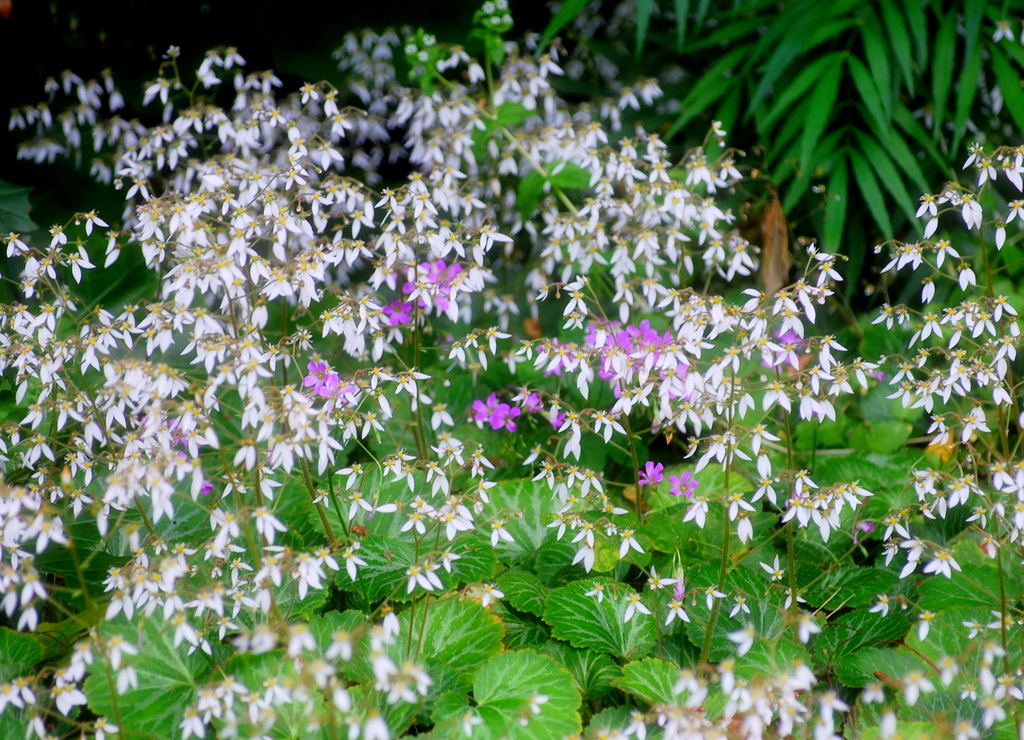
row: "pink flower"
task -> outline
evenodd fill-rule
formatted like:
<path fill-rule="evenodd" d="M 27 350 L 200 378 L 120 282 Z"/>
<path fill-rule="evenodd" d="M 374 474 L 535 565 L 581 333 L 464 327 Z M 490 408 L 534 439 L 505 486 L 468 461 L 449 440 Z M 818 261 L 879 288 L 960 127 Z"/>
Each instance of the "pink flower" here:
<path fill-rule="evenodd" d="M 413 307 L 410 303 L 399 300 L 395 300 L 382 308 L 383 313 L 388 316 L 388 323 L 392 326 L 397 326 L 409 323 L 411 320 L 411 314 Z"/>
<path fill-rule="evenodd" d="M 645 466 L 645 470 L 642 472 L 638 482 L 641 485 L 656 485 L 665 479 L 662 473 L 664 468 L 664 464 L 648 461 Z"/>
<path fill-rule="evenodd" d="M 669 475 L 669 479 L 671 484 L 670 493 L 675 496 L 684 495 L 687 499 L 692 495 L 693 491 L 700 483 L 693 479 L 690 472 L 684 472 L 682 476 Z"/>
<path fill-rule="evenodd" d="M 310 374 L 303 378 L 303 387 L 313 387 L 313 392 L 317 395 L 326 397 L 335 395 L 340 389 L 340 379 L 338 374 L 330 371 L 326 362 L 309 361 L 307 368 Z"/>
<path fill-rule="evenodd" d="M 473 417 L 474 421 L 481 425 L 487 421 L 494 430 L 505 429 L 511 432 L 516 431 L 517 427 L 513 420 L 523 413 L 520 408 L 515 408 L 505 403 L 499 402 L 496 394 L 492 393 L 485 402 L 480 400 L 475 400 L 472 405 L 472 409 L 475 413 Z"/>

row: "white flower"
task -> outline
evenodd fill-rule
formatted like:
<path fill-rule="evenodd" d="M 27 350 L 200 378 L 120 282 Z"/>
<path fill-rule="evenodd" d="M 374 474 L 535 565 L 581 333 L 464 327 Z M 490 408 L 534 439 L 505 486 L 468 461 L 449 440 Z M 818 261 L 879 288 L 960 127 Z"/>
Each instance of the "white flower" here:
<path fill-rule="evenodd" d="M 482 586 L 483 595 L 481 599 L 483 606 L 488 606 L 492 600 L 497 600 L 504 597 L 504 593 L 497 588 L 494 584 L 485 583 Z"/>
<path fill-rule="evenodd" d="M 604 585 L 595 581 L 593 589 L 585 593 L 586 596 L 596 596 L 599 604 L 603 601 L 604 595 Z"/>
<path fill-rule="evenodd" d="M 779 556 L 775 555 L 773 566 L 760 561 L 760 565 L 765 572 L 769 574 L 772 582 L 780 581 L 784 576 L 784 571 L 780 567 Z"/>
<path fill-rule="evenodd" d="M 747 653 L 752 647 L 756 638 L 756 633 L 752 624 L 748 623 L 743 629 L 731 632 L 727 634 L 728 639 L 737 645 L 737 655 L 741 657 Z"/>
<path fill-rule="evenodd" d="M 904 678 L 904 698 L 908 705 L 914 705 L 918 699 L 921 693 L 929 693 L 935 690 L 934 684 L 928 679 L 922 671 L 914 670 L 907 674 Z"/>
<path fill-rule="evenodd" d="M 800 642 L 806 644 L 812 635 L 820 633 L 822 628 L 818 624 L 812 615 L 803 611 L 800 616 L 798 628 L 798 635 Z"/>
<path fill-rule="evenodd" d="M 635 593 L 631 593 L 627 598 L 626 596 L 627 606 L 624 616 L 624 623 L 629 622 L 635 612 L 640 612 L 641 614 L 650 615 L 650 611 L 642 602 L 639 595 Z"/>

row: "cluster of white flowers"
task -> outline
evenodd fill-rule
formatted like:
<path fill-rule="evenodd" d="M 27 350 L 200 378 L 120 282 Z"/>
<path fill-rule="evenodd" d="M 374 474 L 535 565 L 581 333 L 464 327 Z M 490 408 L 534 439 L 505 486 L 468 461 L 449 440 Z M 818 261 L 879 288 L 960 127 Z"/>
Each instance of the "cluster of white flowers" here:
<path fill-rule="evenodd" d="M 80 155 L 83 131 L 93 134 L 95 176 L 125 191 L 123 229 L 108 231 L 104 268 L 136 249 L 160 283 L 151 302 L 81 311 L 66 280 L 95 267 L 81 237 L 109 225 L 94 211 L 52 228 L 49 245 L 30 245 L 16 233 L 5 236 L 8 257 L 22 259 L 21 303 L 0 307 L 0 370 L 12 380 L 26 416 L 0 428 L 0 459 L 13 484 L 0 495 L 0 596 L 6 616 L 33 631 L 50 593 L 34 563 L 52 543 L 67 544 L 71 519 L 91 520 L 110 553 L 125 560 L 105 578 L 106 619 L 162 618 L 181 651 L 210 653 L 227 640 L 240 652 L 286 651 L 293 681 L 251 687 L 229 676 L 204 688 L 180 725 L 184 737 L 269 731 L 282 704 L 305 705 L 313 725 L 318 692 L 348 719 L 351 737 L 389 737 L 385 719 L 350 694 L 339 667 L 351 659 L 360 635 L 340 634 L 325 649 L 287 608 L 336 580 L 365 581 L 371 528 L 387 520 L 417 548 L 381 601 L 414 599 L 459 586 L 460 543 L 477 536 L 498 548 L 514 540 L 506 525 L 518 513 L 489 506 L 498 475 L 485 443 L 454 432 L 464 420 L 448 409 L 449 379 L 421 365 L 428 344 L 465 377 L 478 378 L 495 361 L 536 380 L 466 411 L 478 427 L 515 432 L 517 418 L 534 412 L 553 432 L 522 461 L 560 503 L 551 527 L 577 545 L 573 564 L 593 569 L 599 538 L 612 542 L 623 561 L 644 552 L 602 474 L 580 463 L 586 434 L 616 445 L 630 445 L 630 417 L 646 432 L 679 436 L 699 471 L 710 465 L 747 470 L 758 489 L 750 495 L 701 490 L 691 498 L 684 520 L 703 528 L 711 500 L 722 502 L 742 544 L 752 540 L 755 505 L 762 499 L 824 540 L 872 493 L 854 482 L 820 487 L 806 471 L 776 471 L 767 453 L 779 412 L 805 420 L 836 419 L 838 400 L 870 385 L 877 363 L 846 358 L 836 338 L 808 335 L 837 280 L 836 257 L 809 247 L 806 271 L 794 285 L 770 297 L 749 289 L 741 306 L 692 286 L 751 277 L 759 250 L 740 236 L 728 203 L 741 176 L 730 151 L 700 146 L 675 165 L 663 140 L 639 126 L 614 141 L 625 114 L 659 98 L 658 83 L 645 79 L 591 108 L 571 108 L 551 84 L 562 72 L 558 46 L 510 45 L 489 90 L 481 67 L 459 47 L 444 47 L 429 93 L 400 85 L 393 69 L 399 34 L 348 36 L 337 57 L 365 111 L 345 108 L 342 92 L 322 82 L 282 96 L 273 72 L 249 72 L 236 49 L 211 50 L 196 72 L 202 93 L 181 84 L 174 51 L 144 97 L 162 105 L 162 122 L 151 127 L 116 116 L 124 101 L 109 75 L 87 82 L 69 73 L 46 89 L 78 100 L 55 118 L 48 104 L 15 111 L 11 126 L 37 129 L 19 155 L 37 161 Z M 960 415 L 939 409 L 982 390 L 996 407 L 1011 403 L 1008 369 L 1017 345 L 1016 314 L 1005 298 L 993 295 L 926 318 L 912 342 L 925 345 L 895 380 L 896 397 L 932 412 L 937 443 L 987 432 L 987 397 Z M 699 711 L 709 687 L 692 675 L 680 679 L 681 703 L 654 707 L 649 718 L 673 738 L 727 727 L 736 717 L 751 738 L 775 722 L 781 736 L 814 713 L 815 732 L 829 737 L 846 705 L 831 693 L 800 700 L 816 683 L 810 668 L 797 664 L 761 683 L 738 682 L 727 661 L 718 670 L 727 708 L 718 726 Z M 95 631 L 80 641 L 49 693 L 62 715 L 86 701 L 80 684 L 99 651 L 121 693 L 137 686 L 137 646 Z M 398 666 L 388 655 L 399 625 L 391 611 L 379 611 L 382 622 L 363 625 L 376 689 L 390 703 L 419 703 L 432 681 L 415 659 Z M 978 479 L 922 469 L 914 481 L 927 516 L 979 500 Z M 1007 462 L 991 480 L 1014 504 L 984 503 L 974 513 L 1013 521 L 1012 541 L 1024 526 L 1024 472 Z M 984 215 L 971 194 L 951 188 L 922 207 L 933 233 L 940 206 L 957 207 L 968 227 L 980 228 Z M 948 551 L 912 539 L 900 519 L 894 524 L 912 564 L 931 551 L 925 572 L 948 575 L 959 567 Z M 890 267 L 918 266 L 961 256 L 945 241 L 903 246 Z M 603 407 L 573 407 L 543 382 L 561 376 L 588 404 L 598 383 L 615 397 Z M 35 679 L 0 685 L 0 709 L 36 705 Z M 544 300 L 564 299 L 564 340 L 539 336 Z M 292 489 L 301 490 L 318 535 L 304 540 L 295 530 Z M 412 169 L 404 185 L 377 191 L 384 167 L 407 161 Z M 421 34 L 405 51 L 425 63 L 437 42 Z M 186 534 L 169 523 L 198 509 L 202 528 Z M 1019 188 L 1020 153 L 995 158 Z M 679 596 L 657 620 L 689 620 Z M 634 591 L 623 619 L 652 614 Z M 910 309 L 887 306 L 889 327 L 912 320 Z M 802 643 L 821 628 L 805 613 L 798 628 Z M 480 598 L 486 607 L 504 594 L 486 582 Z M 962 289 L 977 281 L 964 262 L 957 269 Z M 973 159 L 985 178 L 994 165 L 979 152 Z M 97 737 L 117 730 L 101 717 L 92 728 Z M 643 316 L 665 316 L 668 328 L 657 332 Z M 1023 214 L 1013 203 L 1005 223 Z M 709 604 L 726 596 L 711 587 Z M 746 630 L 734 639 L 749 650 Z"/>

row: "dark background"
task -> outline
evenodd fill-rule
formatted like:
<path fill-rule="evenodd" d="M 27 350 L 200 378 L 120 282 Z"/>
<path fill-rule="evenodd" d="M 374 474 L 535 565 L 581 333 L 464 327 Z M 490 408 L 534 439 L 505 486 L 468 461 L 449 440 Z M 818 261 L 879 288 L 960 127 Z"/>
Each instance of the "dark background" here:
<path fill-rule="evenodd" d="M 306 81 L 342 82 L 332 55 L 347 32 L 401 26 L 423 27 L 445 41 L 464 44 L 473 14 L 483 0 L 442 0 L 438 2 L 366 2 L 302 3 L 267 0 L 162 0 L 11 0 L 9 17 L 0 19 L 0 180 L 32 188 L 33 219 L 45 227 L 68 218 L 74 212 L 102 208 L 104 213 L 120 214 L 124 199 L 110 188 L 98 187 L 85 171 L 78 171 L 66 160 L 43 166 L 16 159 L 17 142 L 27 137 L 25 132 L 8 132 L 9 109 L 45 101 L 44 82 L 69 68 L 86 81 L 110 67 L 128 106 L 119 114 L 155 124 L 160 105 L 140 106 L 145 82 L 156 77 L 164 53 L 171 44 L 181 47 L 180 68 L 189 77 L 209 48 L 235 45 L 247 62 L 247 71 L 273 69 L 284 84 L 281 92 L 290 92 Z M 552 16 L 545 3 L 535 0 L 513 3 L 516 25 L 512 38 L 530 29 L 542 31 Z"/>

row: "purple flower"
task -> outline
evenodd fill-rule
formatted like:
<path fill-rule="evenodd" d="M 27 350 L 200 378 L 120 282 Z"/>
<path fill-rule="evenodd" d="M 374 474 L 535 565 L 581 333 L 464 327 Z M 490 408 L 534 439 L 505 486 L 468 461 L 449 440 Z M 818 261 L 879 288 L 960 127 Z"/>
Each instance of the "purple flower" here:
<path fill-rule="evenodd" d="M 664 480 L 664 476 L 662 472 L 664 468 L 664 464 L 648 461 L 645 466 L 645 470 L 642 472 L 638 482 L 641 485 L 655 485 Z"/>
<path fill-rule="evenodd" d="M 511 432 L 516 431 L 517 427 L 513 420 L 523 413 L 520 408 L 514 408 L 508 404 L 499 402 L 496 394 L 492 393 L 485 402 L 480 400 L 475 400 L 472 405 L 472 410 L 475 412 L 473 418 L 478 424 L 489 423 L 494 430 L 505 429 Z"/>
<path fill-rule="evenodd" d="M 411 321 L 412 304 L 400 300 L 396 300 L 383 307 L 382 312 L 389 317 L 387 322 L 392 326 L 396 326 L 405 324 Z"/>
<path fill-rule="evenodd" d="M 682 476 L 669 475 L 669 479 L 671 484 L 670 493 L 675 496 L 683 495 L 687 498 L 691 497 L 693 491 L 700 483 L 693 479 L 690 472 L 684 472 Z"/>
<path fill-rule="evenodd" d="M 316 395 L 323 396 L 332 396 L 340 389 L 340 379 L 338 374 L 330 371 L 326 362 L 320 361 L 309 361 L 307 368 L 310 374 L 303 378 L 303 387 L 313 387 L 313 391 Z"/>

